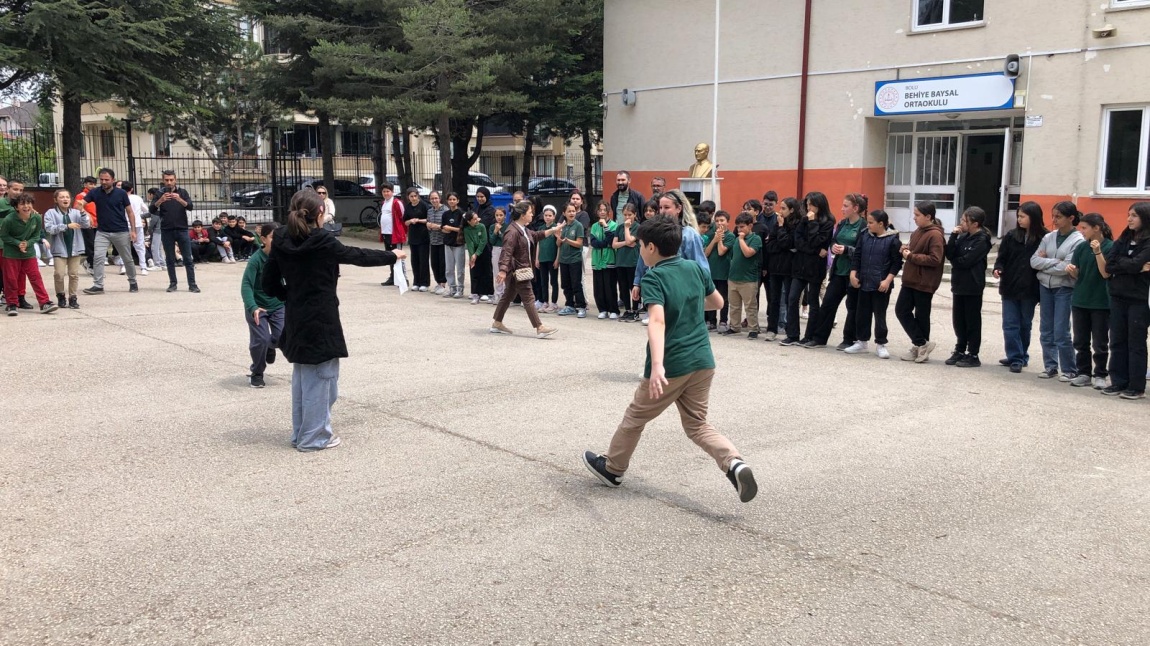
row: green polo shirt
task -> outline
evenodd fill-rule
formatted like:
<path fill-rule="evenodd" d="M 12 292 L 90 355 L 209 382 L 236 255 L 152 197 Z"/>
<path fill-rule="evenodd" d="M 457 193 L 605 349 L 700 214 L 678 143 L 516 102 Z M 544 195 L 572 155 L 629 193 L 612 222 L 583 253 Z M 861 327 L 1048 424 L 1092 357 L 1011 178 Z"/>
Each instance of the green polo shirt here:
<path fill-rule="evenodd" d="M 1110 310 L 1110 301 L 1107 282 L 1102 277 L 1098 269 L 1093 250 L 1087 241 L 1075 247 L 1071 262 L 1078 268 L 1078 276 L 1073 291 L 1071 305 L 1076 308 L 1095 310 Z M 1113 241 L 1103 240 L 1101 244 L 1101 253 L 1105 256 L 1113 246 Z"/>
<path fill-rule="evenodd" d="M 727 247 L 727 254 L 720 255 L 717 243 L 708 256 L 712 280 L 728 280 L 731 265 L 731 261 L 737 245 L 737 236 L 728 230 L 724 235 L 722 243 Z M 713 230 L 702 236 L 702 245 L 705 251 L 715 237 Z"/>
<path fill-rule="evenodd" d="M 749 257 L 745 256 L 737 238 L 728 253 L 730 257 L 730 267 L 729 280 L 733 282 L 758 282 L 760 273 L 760 262 L 759 258 L 762 247 L 762 239 L 758 234 L 748 233 L 744 239 L 746 243 L 755 253 Z"/>
<path fill-rule="evenodd" d="M 644 304 L 663 306 L 666 325 L 664 344 L 664 367 L 667 378 L 676 378 L 699 370 L 715 368 L 715 363 L 704 318 L 703 300 L 715 290 L 711 277 L 697 262 L 684 260 L 677 255 L 659 263 L 645 273 L 639 286 Z M 648 344 L 643 378 L 649 378 L 651 373 L 651 352 Z"/>
<path fill-rule="evenodd" d="M 615 263 L 617 267 L 625 267 L 632 268 L 637 266 L 639 256 L 637 234 L 639 226 L 639 222 L 633 222 L 630 228 L 631 237 L 635 240 L 635 246 L 621 246 L 615 250 L 616 257 Z M 623 230 L 624 224 L 620 223 L 617 229 L 617 240 L 625 240 Z"/>
<path fill-rule="evenodd" d="M 853 224 L 848 221 L 843 222 L 834 238 L 835 243 L 848 247 L 852 247 L 856 246 L 859 236 L 866 226 L 866 219 L 861 217 Z M 844 253 L 836 256 L 833 265 L 833 270 L 835 275 L 844 276 L 849 275 L 851 269 L 852 259 L 849 254 Z"/>
<path fill-rule="evenodd" d="M 538 260 L 542 266 L 543 263 L 554 263 L 558 253 L 557 241 L 555 235 L 545 237 L 538 242 Z"/>
<path fill-rule="evenodd" d="M 22 221 L 14 210 L 0 221 L 0 241 L 2 245 L 4 257 L 11 259 L 29 259 L 35 257 L 35 244 L 41 240 L 43 236 L 42 218 L 39 213 L 32 212 L 27 221 Z M 26 251 L 21 252 L 18 245 L 22 242 L 27 242 Z"/>
<path fill-rule="evenodd" d="M 582 253 L 581 248 L 577 248 L 569 245 L 564 244 L 559 251 L 559 262 L 562 264 L 582 263 Z M 585 236 L 584 226 L 575 219 L 571 222 L 566 224 L 563 230 L 563 238 L 570 240 L 582 240 Z"/>

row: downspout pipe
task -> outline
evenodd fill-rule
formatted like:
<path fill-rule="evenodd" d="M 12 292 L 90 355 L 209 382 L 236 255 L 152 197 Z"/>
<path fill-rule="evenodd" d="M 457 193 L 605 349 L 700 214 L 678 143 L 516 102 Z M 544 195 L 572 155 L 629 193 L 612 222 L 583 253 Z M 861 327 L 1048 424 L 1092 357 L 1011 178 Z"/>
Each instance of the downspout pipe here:
<path fill-rule="evenodd" d="M 802 67 L 800 81 L 800 106 L 798 129 L 797 177 L 796 198 L 801 199 L 803 194 L 805 161 L 806 125 L 808 94 L 809 68 L 810 38 L 812 6 L 813 0 L 805 0 L 805 10 L 803 34 Z"/>

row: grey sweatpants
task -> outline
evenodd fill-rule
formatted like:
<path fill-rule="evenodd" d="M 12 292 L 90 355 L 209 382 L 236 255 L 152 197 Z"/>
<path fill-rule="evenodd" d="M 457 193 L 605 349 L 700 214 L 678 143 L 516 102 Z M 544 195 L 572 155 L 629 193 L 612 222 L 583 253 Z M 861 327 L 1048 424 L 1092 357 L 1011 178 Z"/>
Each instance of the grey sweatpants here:
<path fill-rule="evenodd" d="M 109 246 L 114 247 L 121 257 L 129 260 L 126 264 L 127 274 L 129 284 L 136 284 L 136 271 L 135 264 L 130 261 L 132 257 L 132 245 L 129 232 L 110 233 L 97 230 L 95 237 L 94 252 L 94 265 L 93 269 L 94 287 L 104 288 L 105 268 L 107 261 L 107 253 Z"/>

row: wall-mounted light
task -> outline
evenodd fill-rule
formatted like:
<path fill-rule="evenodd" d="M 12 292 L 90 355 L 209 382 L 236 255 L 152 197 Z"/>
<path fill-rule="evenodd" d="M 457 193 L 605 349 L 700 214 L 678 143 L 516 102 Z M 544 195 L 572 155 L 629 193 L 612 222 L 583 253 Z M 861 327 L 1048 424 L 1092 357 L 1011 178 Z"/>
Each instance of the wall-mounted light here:
<path fill-rule="evenodd" d="M 961 113 L 945 113 L 944 116 L 949 119 L 954 120 L 955 120 L 961 117 Z"/>
<path fill-rule="evenodd" d="M 1110 24 L 1105 25 L 1091 30 L 1092 36 L 1097 39 L 1108 38 L 1115 36 L 1117 32 L 1117 28 Z"/>

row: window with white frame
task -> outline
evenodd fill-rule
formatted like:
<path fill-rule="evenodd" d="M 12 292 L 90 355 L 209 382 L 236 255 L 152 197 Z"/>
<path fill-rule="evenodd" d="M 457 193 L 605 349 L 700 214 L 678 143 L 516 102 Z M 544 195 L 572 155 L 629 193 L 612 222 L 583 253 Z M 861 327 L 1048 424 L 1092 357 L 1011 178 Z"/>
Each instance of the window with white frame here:
<path fill-rule="evenodd" d="M 1141 7 L 1150 7 L 1150 0 L 1110 0 L 1110 6 L 1114 8 Z"/>
<path fill-rule="evenodd" d="M 978 24 L 984 21 L 984 0 L 912 0 L 914 8 L 914 31 L 927 30 L 957 26 Z"/>
<path fill-rule="evenodd" d="M 1102 144 L 1100 163 L 1100 192 L 1117 193 L 1150 193 L 1150 120 L 1150 106 L 1108 108 L 1104 110 Z"/>

